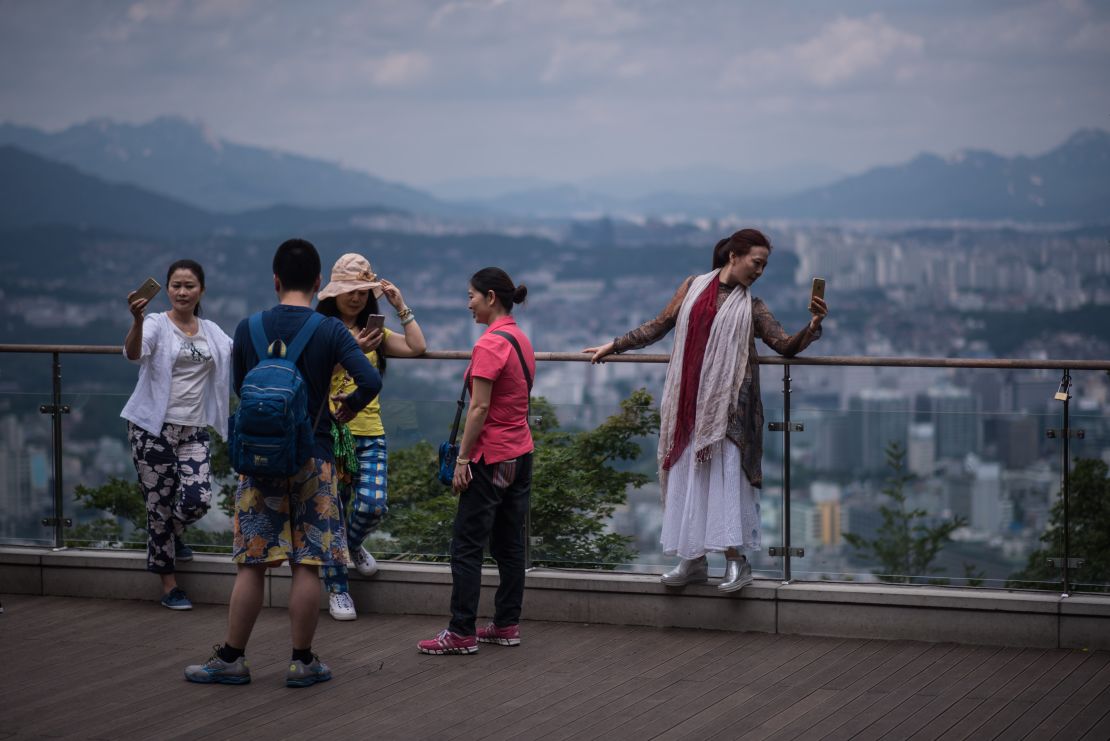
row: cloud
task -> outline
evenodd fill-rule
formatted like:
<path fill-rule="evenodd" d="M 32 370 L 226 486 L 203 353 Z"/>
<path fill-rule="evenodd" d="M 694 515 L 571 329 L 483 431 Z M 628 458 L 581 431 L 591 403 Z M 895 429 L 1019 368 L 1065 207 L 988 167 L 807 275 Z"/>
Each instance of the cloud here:
<path fill-rule="evenodd" d="M 818 36 L 794 48 L 793 53 L 806 79 L 815 84 L 825 87 L 852 80 L 861 74 L 882 68 L 902 54 L 916 55 L 922 51 L 925 43 L 921 37 L 900 31 L 884 21 L 880 15 L 876 14 L 863 19 L 839 18 L 824 28 Z"/>
<path fill-rule="evenodd" d="M 1066 48 L 1073 51 L 1099 53 L 1104 55 L 1110 52 L 1110 23 L 1085 22 L 1077 32 L 1066 41 Z"/>
<path fill-rule="evenodd" d="M 638 76 L 644 71 L 643 63 L 622 59 L 623 51 L 621 45 L 611 41 L 577 41 L 573 42 L 559 41 L 549 58 L 540 78 L 544 83 L 557 83 L 572 80 L 583 80 L 612 77 L 626 79 Z"/>
<path fill-rule="evenodd" d="M 392 53 L 380 58 L 364 62 L 364 69 L 372 83 L 381 87 L 401 87 L 413 84 L 426 77 L 431 68 L 431 61 L 428 56 L 420 52 L 409 51 Z"/>
<path fill-rule="evenodd" d="M 925 42 L 921 36 L 899 30 L 885 21 L 881 15 L 873 14 L 863 18 L 838 18 L 828 23 L 811 39 L 785 47 L 782 51 L 763 50 L 747 51 L 740 55 L 726 69 L 722 79 L 725 84 L 747 87 L 765 85 L 770 86 L 803 83 L 822 89 L 832 88 L 856 81 L 867 76 L 884 75 L 896 81 L 912 78 L 912 72 L 903 66 L 916 58 L 923 52 Z"/>

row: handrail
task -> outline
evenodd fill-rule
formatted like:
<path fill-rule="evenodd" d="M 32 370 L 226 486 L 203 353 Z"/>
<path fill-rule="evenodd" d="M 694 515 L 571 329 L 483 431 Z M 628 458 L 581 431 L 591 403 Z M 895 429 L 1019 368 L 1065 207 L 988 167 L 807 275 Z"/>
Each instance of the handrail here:
<path fill-rule="evenodd" d="M 863 367 L 913 367 L 1030 370 L 1110 370 L 1110 360 L 1046 359 L 1026 359 L 1016 358 L 994 359 L 868 356 L 819 356 L 787 358 L 775 355 L 757 357 L 760 365 L 797 365 Z M 0 353 L 48 353 L 122 355 L 122 346 L 89 345 L 0 344 Z M 669 362 L 669 355 L 628 353 L 607 356 L 604 362 L 663 363 Z M 579 352 L 535 352 L 536 360 L 546 362 L 589 362 L 590 355 Z M 428 351 L 414 359 L 447 360 L 469 360 L 470 350 Z"/>

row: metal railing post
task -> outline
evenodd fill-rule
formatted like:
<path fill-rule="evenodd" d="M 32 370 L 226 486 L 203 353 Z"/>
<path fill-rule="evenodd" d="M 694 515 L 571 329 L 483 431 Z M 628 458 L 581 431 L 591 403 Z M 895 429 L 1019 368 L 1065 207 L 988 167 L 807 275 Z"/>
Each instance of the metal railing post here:
<path fill-rule="evenodd" d="M 791 565 L 791 557 L 804 557 L 804 548 L 792 548 L 791 543 L 791 432 L 800 432 L 804 430 L 804 424 L 790 422 L 791 379 L 789 363 L 783 363 L 783 421 L 768 423 L 768 431 L 783 433 L 783 483 L 780 503 L 781 509 L 781 545 L 768 548 L 768 554 L 772 557 L 782 557 L 782 581 L 785 585 L 792 580 Z"/>
<path fill-rule="evenodd" d="M 1063 480 L 1062 490 L 1064 517 L 1064 548 L 1063 593 L 1065 597 L 1070 593 L 1070 526 L 1069 503 L 1070 465 L 1070 421 L 1069 417 L 1070 397 L 1070 370 L 1064 369 L 1064 376 L 1065 398 L 1063 402 L 1063 427 L 1064 431 L 1063 442 Z"/>
<path fill-rule="evenodd" d="M 782 540 L 784 548 L 783 569 L 782 582 L 787 583 L 792 580 L 791 569 L 791 485 L 790 479 L 791 467 L 791 428 L 790 411 L 791 387 L 790 364 L 784 364 L 783 369 L 783 490 L 782 498 L 783 521 L 783 531 Z"/>
<path fill-rule="evenodd" d="M 1062 597 L 1068 597 L 1070 593 L 1071 570 L 1080 568 L 1084 562 L 1083 558 L 1072 558 L 1070 546 L 1070 514 L 1069 509 L 1070 487 L 1070 441 L 1073 436 L 1082 440 L 1086 432 L 1082 429 L 1071 429 L 1070 424 L 1070 394 L 1071 378 L 1070 369 L 1065 367 L 1059 389 L 1054 398 L 1063 403 L 1063 427 L 1059 429 L 1049 429 L 1046 434 L 1048 438 L 1063 437 L 1062 458 L 1062 480 L 1061 495 L 1063 502 L 1063 556 L 1048 558 L 1048 565 L 1063 569 Z"/>
<path fill-rule="evenodd" d="M 70 412 L 69 405 L 61 405 L 61 371 L 60 352 L 54 351 L 52 355 L 52 403 L 48 405 L 40 405 L 40 413 L 52 415 L 53 516 L 42 520 L 43 526 L 54 526 L 54 548 L 59 549 L 65 548 L 65 528 L 71 526 L 72 521 L 64 516 L 63 487 L 62 420 L 62 415 Z"/>

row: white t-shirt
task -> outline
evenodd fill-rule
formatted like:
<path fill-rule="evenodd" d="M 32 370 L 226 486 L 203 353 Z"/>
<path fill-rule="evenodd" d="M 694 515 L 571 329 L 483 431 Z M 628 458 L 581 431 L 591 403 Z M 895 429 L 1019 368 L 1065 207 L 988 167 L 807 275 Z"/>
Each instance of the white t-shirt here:
<path fill-rule="evenodd" d="M 190 337 L 180 330 L 176 325 L 172 325 L 175 340 L 178 345 L 172 368 L 172 381 L 168 405 L 165 418 L 166 423 L 204 427 L 205 423 L 203 397 L 209 374 L 214 371 L 214 363 L 202 325 L 198 321 L 198 332 Z"/>

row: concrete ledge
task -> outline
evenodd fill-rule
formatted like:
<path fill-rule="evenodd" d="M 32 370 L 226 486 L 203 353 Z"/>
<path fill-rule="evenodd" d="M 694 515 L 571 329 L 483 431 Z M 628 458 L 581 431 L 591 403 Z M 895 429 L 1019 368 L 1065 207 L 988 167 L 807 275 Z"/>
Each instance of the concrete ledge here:
<path fill-rule="evenodd" d="M 1110 596 L 1082 595 L 1065 598 L 1053 593 L 900 585 L 813 583 L 787 584 L 762 579 L 738 593 L 720 593 L 714 583 L 680 589 L 665 588 L 653 575 L 536 568 L 526 576 L 525 616 L 545 620 L 846 637 L 892 639 L 1024 647 L 1110 649 Z M 40 548 L 4 547 L 0 549 L 0 593 L 156 600 L 161 596 L 156 578 L 145 570 L 145 553 L 136 551 L 53 550 Z M 452 578 L 447 564 L 380 562 L 378 575 L 366 580 L 351 572 L 350 589 L 360 613 L 447 615 Z M 197 555 L 192 562 L 179 565 L 178 580 L 196 603 L 227 604 L 237 568 L 224 555 Z M 270 569 L 266 579 L 266 605 L 287 606 L 291 575 L 289 567 Z M 481 614 L 490 615 L 498 574 L 489 567 L 483 573 Z"/>
<path fill-rule="evenodd" d="M 785 584 L 778 588 L 778 631 L 782 633 L 866 638 L 878 636 L 895 639 L 1034 647 L 1058 647 L 1060 594 L 980 589 L 960 589 L 905 585 L 845 585 L 824 583 Z M 1110 599 L 1102 605 L 1102 616 L 1110 619 Z"/>

